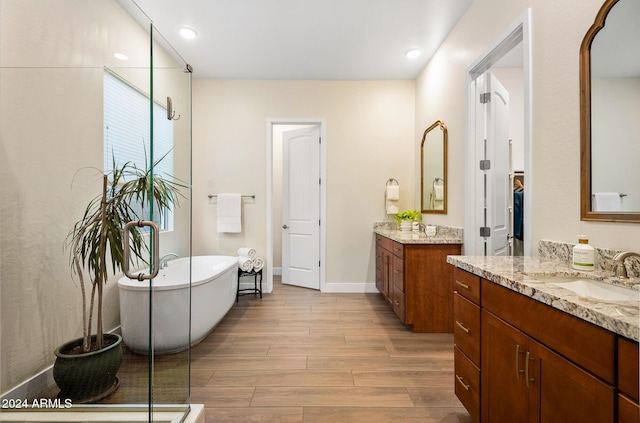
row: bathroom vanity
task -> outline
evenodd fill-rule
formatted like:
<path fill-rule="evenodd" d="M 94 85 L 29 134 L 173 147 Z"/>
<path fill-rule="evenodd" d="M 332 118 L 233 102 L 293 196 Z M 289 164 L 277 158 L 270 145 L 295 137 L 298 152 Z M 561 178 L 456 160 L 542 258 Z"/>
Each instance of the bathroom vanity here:
<path fill-rule="evenodd" d="M 476 422 L 580 421 L 597 422 L 640 422 L 638 351 L 640 307 L 639 280 L 631 280 L 623 288 L 630 288 L 607 299 L 583 290 L 576 294 L 569 283 L 579 279 L 587 286 L 601 274 L 579 274 L 562 261 L 535 257 L 460 257 L 450 257 L 446 260 L 455 266 L 453 283 L 454 299 L 454 325 L 455 393 Z M 623 280 L 606 280 L 623 286 Z"/>
<path fill-rule="evenodd" d="M 453 268 L 446 263 L 447 255 L 460 255 L 462 240 L 460 235 L 442 230 L 436 237 L 426 237 L 423 233 L 405 232 L 389 229 L 375 228 L 376 248 L 376 286 L 402 323 L 406 324 L 414 332 L 448 333 L 453 332 L 453 297 L 452 288 Z"/>

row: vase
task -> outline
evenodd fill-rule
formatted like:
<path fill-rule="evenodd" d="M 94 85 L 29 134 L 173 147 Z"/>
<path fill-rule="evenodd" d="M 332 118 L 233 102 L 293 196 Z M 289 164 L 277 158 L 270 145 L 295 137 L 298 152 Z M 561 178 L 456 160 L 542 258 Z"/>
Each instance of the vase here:
<path fill-rule="evenodd" d="M 402 220 L 400 225 L 400 229 L 402 232 L 411 231 L 412 231 L 413 223 L 413 221 L 409 220 Z"/>
<path fill-rule="evenodd" d="M 117 389 L 119 381 L 116 375 L 122 362 L 122 338 L 116 334 L 105 334 L 103 338 L 112 340 L 111 344 L 97 351 L 87 353 L 75 354 L 67 352 L 77 346 L 82 345 L 82 338 L 66 343 L 55 350 L 56 359 L 53 371 L 54 380 L 60 389 L 59 398 L 71 399 L 75 403 L 88 403 L 95 402 L 111 394 Z M 96 340 L 94 335 L 91 340 Z"/>

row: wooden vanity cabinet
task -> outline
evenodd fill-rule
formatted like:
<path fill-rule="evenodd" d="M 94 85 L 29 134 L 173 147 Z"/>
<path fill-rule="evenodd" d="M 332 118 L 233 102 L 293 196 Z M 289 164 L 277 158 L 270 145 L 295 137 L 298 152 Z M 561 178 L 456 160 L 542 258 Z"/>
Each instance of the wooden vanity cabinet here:
<path fill-rule="evenodd" d="M 638 398 L 638 344 L 590 323 L 460 269 L 454 269 L 454 354 L 455 392 L 475 422 L 584 422 L 639 422 Z M 480 340 L 476 341 L 473 336 L 479 331 Z"/>
<path fill-rule="evenodd" d="M 376 233 L 376 287 L 403 323 L 409 325 L 413 332 L 428 333 L 453 333 L 453 299 L 451 285 L 453 277 L 453 268 L 445 262 L 448 255 L 459 255 L 461 251 L 461 244 L 403 244 Z"/>

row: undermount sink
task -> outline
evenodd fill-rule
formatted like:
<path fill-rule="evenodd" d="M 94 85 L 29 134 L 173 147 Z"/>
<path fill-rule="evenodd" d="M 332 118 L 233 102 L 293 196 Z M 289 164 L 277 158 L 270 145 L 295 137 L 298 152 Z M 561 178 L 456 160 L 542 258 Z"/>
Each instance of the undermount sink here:
<path fill-rule="evenodd" d="M 582 278 L 578 276 L 535 276 L 536 279 L 562 288 L 570 290 L 581 296 L 586 297 L 609 301 L 640 301 L 640 291 L 589 279 Z"/>

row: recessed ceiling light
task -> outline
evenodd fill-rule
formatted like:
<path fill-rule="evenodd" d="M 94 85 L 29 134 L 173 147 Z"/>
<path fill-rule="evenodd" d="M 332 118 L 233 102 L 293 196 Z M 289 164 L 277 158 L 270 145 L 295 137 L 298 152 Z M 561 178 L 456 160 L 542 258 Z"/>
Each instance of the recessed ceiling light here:
<path fill-rule="evenodd" d="M 114 56 L 116 59 L 126 61 L 124 60 L 128 60 L 128 56 L 122 53 L 115 53 Z"/>
<path fill-rule="evenodd" d="M 188 27 L 182 27 L 179 29 L 179 33 L 183 38 L 188 39 L 195 39 L 197 36 L 197 31 L 192 28 Z"/>
<path fill-rule="evenodd" d="M 405 56 L 410 59 L 414 59 L 420 56 L 421 52 L 420 50 L 416 48 L 411 48 L 413 49 L 410 49 L 405 52 Z"/>

